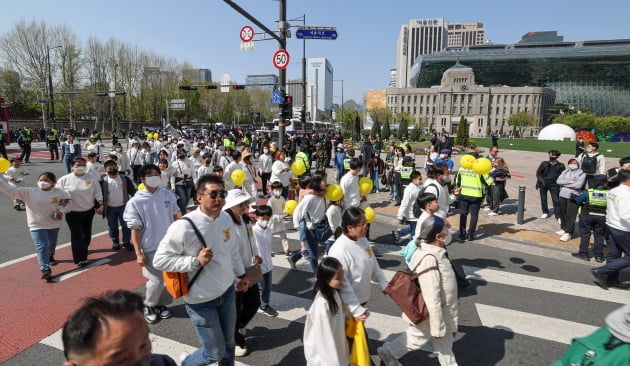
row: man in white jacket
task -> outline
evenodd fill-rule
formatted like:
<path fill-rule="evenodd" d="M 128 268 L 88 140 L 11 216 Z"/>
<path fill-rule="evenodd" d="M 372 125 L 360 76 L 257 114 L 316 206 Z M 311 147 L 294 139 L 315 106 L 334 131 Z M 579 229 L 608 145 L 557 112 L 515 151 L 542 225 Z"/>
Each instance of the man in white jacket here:
<path fill-rule="evenodd" d="M 249 285 L 237 246 L 232 241 L 233 222 L 229 215 L 222 211 L 227 194 L 221 178 L 211 175 L 207 175 L 200 178 L 197 186 L 199 207 L 184 216 L 191 221 L 179 220 L 173 223 L 160 243 L 154 261 L 154 267 L 164 271 L 187 273 L 189 278 L 200 271 L 194 286 L 189 286 L 189 291 L 183 298 L 189 316 L 199 335 L 202 347 L 183 360 L 182 366 L 218 364 L 225 365 L 234 365 L 236 313 L 235 291 L 247 290 Z M 192 224 L 196 226 L 206 244 L 201 243 Z"/>
<path fill-rule="evenodd" d="M 165 305 L 159 303 L 164 289 L 164 285 L 162 272 L 154 267 L 153 260 L 159 243 L 171 223 L 181 217 L 181 213 L 177 204 L 177 198 L 170 190 L 158 187 L 161 180 L 160 168 L 152 164 L 146 164 L 139 171 L 139 176 L 146 188 L 137 192 L 127 203 L 123 215 L 123 219 L 131 230 L 131 242 L 134 248 L 138 264 L 142 269 L 143 276 L 148 280 L 146 285 L 144 314 L 147 321 L 152 324 L 161 319 L 171 318 L 171 313 Z"/>

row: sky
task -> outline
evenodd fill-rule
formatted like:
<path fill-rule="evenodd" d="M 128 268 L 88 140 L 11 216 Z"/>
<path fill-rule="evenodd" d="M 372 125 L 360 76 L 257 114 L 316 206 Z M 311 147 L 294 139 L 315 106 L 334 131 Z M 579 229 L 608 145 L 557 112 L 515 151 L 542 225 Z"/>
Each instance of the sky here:
<path fill-rule="evenodd" d="M 385 1 L 365 0 L 287 0 L 287 19 L 306 16 L 306 26 L 335 26 L 338 33 L 337 40 L 306 40 L 306 57 L 327 57 L 332 65 L 335 79 L 344 82 L 334 82 L 334 103 L 341 103 L 342 92 L 345 101 L 352 99 L 361 105 L 364 93 L 372 89 L 382 89 L 388 86 L 389 70 L 396 66 L 396 44 L 401 25 L 418 18 L 443 18 L 448 22 L 482 22 L 486 28 L 486 39 L 498 44 L 517 43 L 527 32 L 555 30 L 568 41 L 611 39 L 630 39 L 630 28 L 626 22 L 630 10 L 630 0 L 575 1 L 559 0 L 533 0 L 516 2 L 500 0 L 464 1 L 460 0 L 442 1 L 398 0 Z M 65 25 L 76 33 L 82 45 L 91 35 L 105 41 L 112 38 L 182 62 L 187 61 L 195 67 L 211 69 L 213 81 L 220 81 L 221 75 L 228 74 L 233 82 L 245 83 L 246 75 L 278 73 L 271 60 L 279 45 L 275 40 L 254 42 L 254 51 L 240 51 L 240 28 L 251 24 L 256 32 L 263 32 L 222 0 L 105 0 L 18 0 L 3 8 L 3 20 L 0 24 L 0 34 L 5 34 L 18 20 L 43 21 L 48 25 Z M 233 0 L 269 28 L 275 31 L 279 12 L 279 2 L 275 0 Z M 295 39 L 295 27 L 287 44 L 290 60 L 287 70 L 288 79 L 301 78 L 302 40 Z M 303 25 L 300 20 L 289 22 L 294 26 Z"/>

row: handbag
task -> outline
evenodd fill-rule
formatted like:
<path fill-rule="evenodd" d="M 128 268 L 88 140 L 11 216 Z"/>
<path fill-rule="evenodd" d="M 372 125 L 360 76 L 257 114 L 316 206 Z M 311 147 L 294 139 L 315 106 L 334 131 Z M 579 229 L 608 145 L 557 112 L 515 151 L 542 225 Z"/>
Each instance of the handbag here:
<path fill-rule="evenodd" d="M 183 174 L 183 178 L 179 177 L 176 177 L 176 182 L 182 181 L 182 184 L 186 187 L 190 188 L 194 187 L 194 183 L 192 178 L 190 175 L 184 174 L 179 163 L 177 163 L 179 171 Z"/>
<path fill-rule="evenodd" d="M 177 299 L 187 294 L 203 268 L 203 266 L 199 268 L 190 281 L 187 278 L 187 273 L 175 272 L 163 272 L 163 276 L 165 288 L 173 298 Z M 207 246 L 203 237 L 193 222 L 187 217 L 182 217 L 182 219 L 189 222 L 194 230 L 197 237 L 205 249 Z"/>
<path fill-rule="evenodd" d="M 388 182 L 388 179 L 386 174 L 382 174 L 384 175 L 381 175 L 380 181 L 381 185 L 386 186 Z"/>
<path fill-rule="evenodd" d="M 250 266 L 245 268 L 246 277 L 247 277 L 250 283 L 249 285 L 250 287 L 262 281 L 263 281 L 263 276 L 261 268 L 259 264 L 254 263 L 254 264 Z M 252 261 L 254 261 L 253 249 L 250 236 L 248 230 L 247 235 L 250 247 L 250 250 L 252 254 Z"/>
<path fill-rule="evenodd" d="M 403 270 L 397 271 L 384 291 L 384 294 L 390 297 L 394 301 L 413 324 L 418 324 L 428 317 L 429 313 L 422 294 L 418 279 L 422 274 L 435 269 L 439 270 L 438 266 L 433 266 L 426 269 L 419 273 L 414 272 L 425 257 L 433 254 L 427 254 L 420 260 L 413 270 Z"/>

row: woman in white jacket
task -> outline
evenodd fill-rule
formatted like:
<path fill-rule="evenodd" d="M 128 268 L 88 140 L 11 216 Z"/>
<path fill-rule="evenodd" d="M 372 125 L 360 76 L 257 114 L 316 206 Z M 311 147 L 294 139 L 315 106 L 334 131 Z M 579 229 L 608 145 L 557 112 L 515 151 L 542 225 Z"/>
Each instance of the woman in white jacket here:
<path fill-rule="evenodd" d="M 432 266 L 438 269 L 428 271 L 419 276 L 419 281 L 422 292 L 429 314 L 427 318 L 415 325 L 403 314 L 403 318 L 409 325 L 406 331 L 381 347 L 377 351 L 382 361 L 388 366 L 401 365 L 397 360 L 409 351 L 418 350 L 430 341 L 432 344 L 441 366 L 456 366 L 457 362 L 452 350 L 453 340 L 453 333 L 457 331 L 458 313 L 457 290 L 457 284 L 454 273 L 444 247 L 448 232 L 447 224 L 439 216 L 433 215 L 428 218 L 422 223 L 420 237 L 416 242 L 419 248 L 414 254 L 409 266 L 417 273 L 421 273 Z"/>

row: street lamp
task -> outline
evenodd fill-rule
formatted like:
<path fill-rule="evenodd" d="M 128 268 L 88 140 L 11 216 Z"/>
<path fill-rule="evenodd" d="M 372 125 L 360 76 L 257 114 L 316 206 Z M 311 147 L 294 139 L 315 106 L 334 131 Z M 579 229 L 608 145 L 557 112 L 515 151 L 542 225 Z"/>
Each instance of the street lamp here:
<path fill-rule="evenodd" d="M 51 69 L 50 58 L 50 51 L 51 49 L 62 48 L 62 44 L 57 46 L 51 47 L 47 46 L 47 60 L 48 72 L 49 94 L 49 98 L 50 112 L 49 117 L 52 122 L 56 121 L 55 120 L 54 102 L 53 89 Z M 46 127 L 46 125 L 44 122 L 44 127 Z"/>
<path fill-rule="evenodd" d="M 343 112 L 344 94 L 344 81 L 343 79 L 339 79 L 337 80 L 333 80 L 333 82 L 341 82 L 341 104 L 340 109 L 341 119 L 341 123 L 343 126 Z"/>

